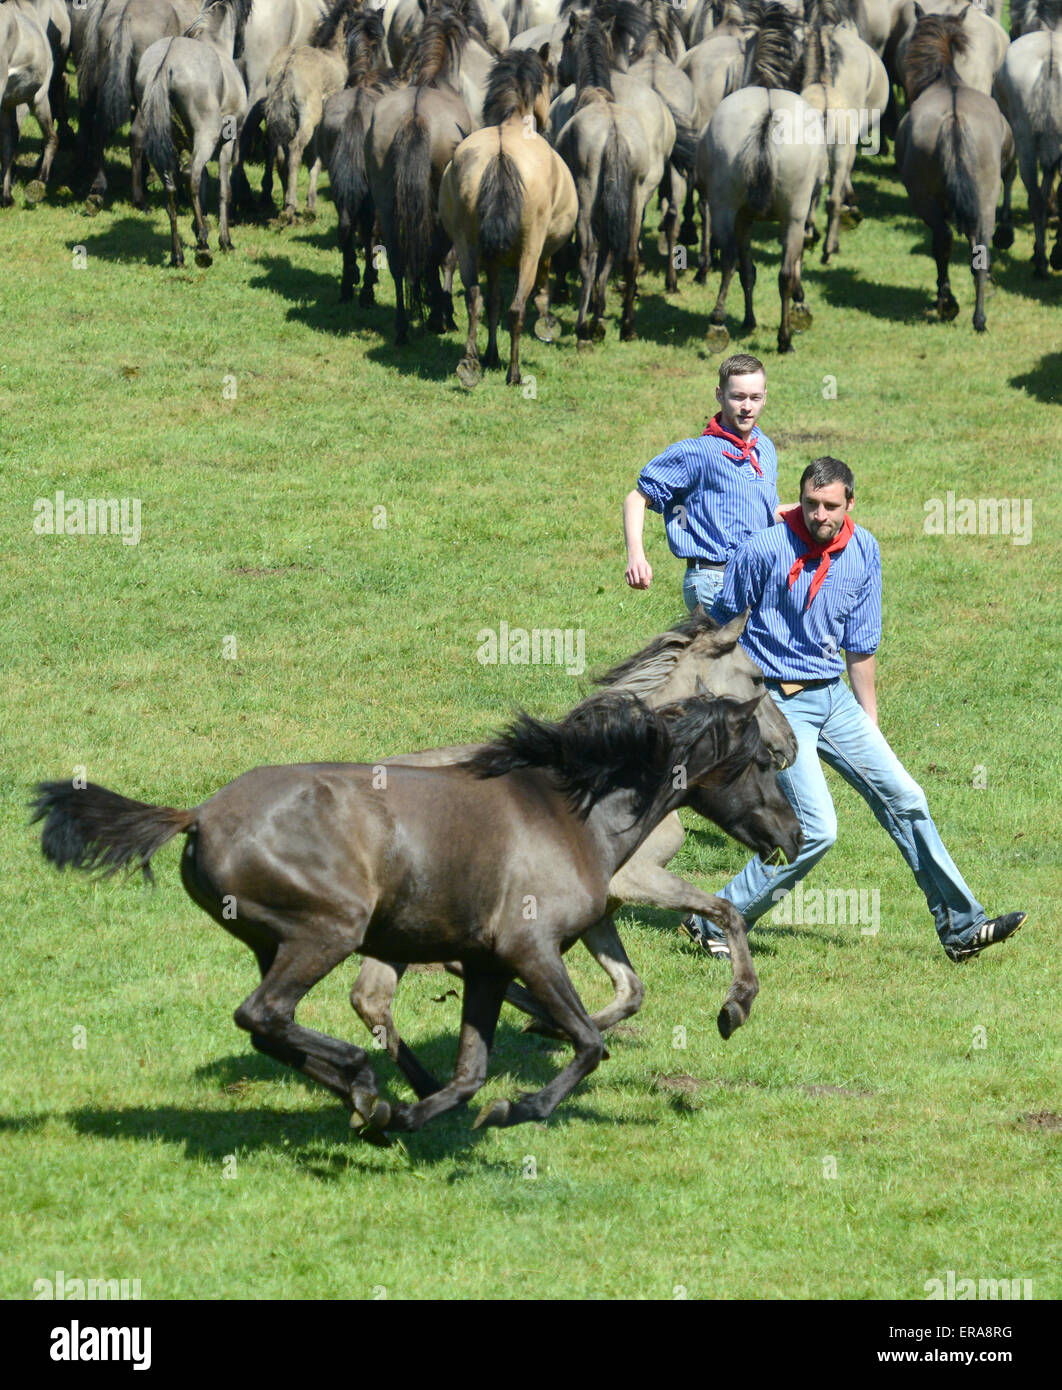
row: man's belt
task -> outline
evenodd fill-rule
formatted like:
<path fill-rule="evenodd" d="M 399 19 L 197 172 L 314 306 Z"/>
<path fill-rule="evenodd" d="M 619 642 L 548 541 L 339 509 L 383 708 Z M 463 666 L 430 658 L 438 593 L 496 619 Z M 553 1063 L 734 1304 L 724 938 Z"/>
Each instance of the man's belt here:
<path fill-rule="evenodd" d="M 789 681 L 781 680 L 777 682 L 783 694 L 787 696 L 791 696 L 804 690 L 817 689 L 833 684 L 837 677 L 825 679 L 819 679 L 804 681 Z"/>
<path fill-rule="evenodd" d="M 704 569 L 720 571 L 725 570 L 726 562 L 717 562 L 697 557 L 687 558 L 686 564 L 688 569 Z"/>

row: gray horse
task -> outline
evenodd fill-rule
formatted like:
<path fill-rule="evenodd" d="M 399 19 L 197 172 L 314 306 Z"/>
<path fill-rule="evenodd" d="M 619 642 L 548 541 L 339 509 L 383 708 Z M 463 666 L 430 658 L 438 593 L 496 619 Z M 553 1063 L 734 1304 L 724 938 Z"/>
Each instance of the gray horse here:
<path fill-rule="evenodd" d="M 25 189 L 29 201 L 39 201 L 49 177 L 58 142 L 58 136 L 52 117 L 49 94 L 54 68 L 51 46 L 35 10 L 14 0 L 3 0 L 0 4 L 0 179 L 0 206 L 11 206 L 13 202 L 12 185 L 15 153 L 19 136 L 18 106 L 29 104 L 45 138 L 37 179 Z"/>
<path fill-rule="evenodd" d="M 1022 181 L 1026 187 L 1034 231 L 1033 273 L 1039 278 L 1047 277 L 1046 230 L 1053 185 L 1062 165 L 1062 31 L 1030 30 L 1011 44 L 996 81 L 995 94 L 1001 108 L 1011 124 Z M 1050 267 L 1062 271 L 1062 223 L 1059 224 L 1050 258 Z M 1011 179 L 1005 179 L 1001 222 L 1010 224 Z"/>

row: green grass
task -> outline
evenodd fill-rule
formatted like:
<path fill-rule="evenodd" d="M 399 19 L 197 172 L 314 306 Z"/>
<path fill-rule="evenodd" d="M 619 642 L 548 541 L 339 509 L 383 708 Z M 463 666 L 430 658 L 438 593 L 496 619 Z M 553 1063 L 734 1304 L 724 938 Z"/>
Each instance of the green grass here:
<path fill-rule="evenodd" d="M 734 343 L 768 362 L 766 429 L 779 447 L 784 498 L 816 453 L 844 457 L 858 476 L 857 517 L 880 538 L 885 576 L 885 633 L 878 660 L 882 728 L 927 795 L 948 846 L 989 911 L 1029 910 L 1021 936 L 962 969 L 946 961 L 911 876 L 861 800 L 832 777 L 842 831 L 807 886 L 878 889 L 882 927 L 762 925 L 751 938 L 762 989 L 749 1024 L 724 1045 L 714 1024 L 728 974 L 681 942 L 667 913 L 626 911 L 619 924 L 648 991 L 642 1014 L 610 1039 L 611 1058 L 542 1126 L 473 1133 L 463 1111 L 386 1152 L 359 1145 L 331 1096 L 252 1051 L 230 1014 L 256 982 L 252 956 L 193 907 L 179 885 L 176 845 L 157 855 L 157 890 L 53 874 L 25 822 L 30 784 L 75 771 L 136 798 L 187 807 L 257 762 L 350 759 L 482 736 L 519 704 L 553 717 L 589 688 L 556 667 L 479 665 L 477 633 L 498 626 L 584 628 L 591 669 L 617 661 L 681 614 L 680 575 L 653 517 L 647 531 L 657 578 L 647 595 L 625 588 L 619 505 L 645 460 L 713 414 L 717 360 L 702 344 L 718 277 L 666 299 L 654 236 L 647 234 L 635 344 L 606 343 L 578 357 L 569 304 L 559 345 L 523 339 L 524 391 L 492 374 L 471 396 L 453 378 L 464 332 L 393 348 L 390 284 L 372 313 L 339 304 L 333 209 L 288 233 L 238 226 L 235 253 L 206 270 L 168 271 L 168 228 L 155 191 L 149 217 L 119 199 L 91 221 L 73 195 L 4 211 L 0 641 L 0 828 L 7 951 L 0 989 L 5 1056 L 0 1083 L 0 1191 L 8 1236 L 0 1293 L 25 1298 L 38 1277 L 139 1277 L 144 1297 L 582 1297 L 711 1297 L 920 1298 L 932 1277 L 1030 1278 L 1037 1298 L 1057 1298 L 1058 1130 L 1022 1118 L 1059 1111 L 1059 579 L 1062 558 L 1056 497 L 1062 375 L 1057 329 L 1062 281 L 1035 282 L 1023 192 L 1013 251 L 996 256 L 986 335 L 972 333 L 970 280 L 955 252 L 956 323 L 926 321 L 934 280 L 926 237 L 885 160 L 856 174 L 866 219 L 825 271 L 809 252 L 804 275 L 815 324 L 786 359 L 775 354 L 777 242 L 758 237 L 760 329 Z M 34 535 L 33 502 L 60 489 L 69 497 L 141 498 L 142 540 Z M 959 496 L 1032 498 L 1032 540 L 924 534 L 924 503 L 951 490 Z M 396 1015 L 430 1068 L 448 1068 L 460 1010 L 443 975 L 415 974 L 403 984 Z M 504 1012 L 483 1101 L 545 1083 L 564 1061 Z M 678 867 L 715 887 L 744 863 L 734 844 L 695 818 Z M 345 1038 L 363 1035 L 346 1002 L 353 964 L 321 983 L 299 1019 Z M 608 997 L 604 979 L 578 948 L 569 967 L 591 1008 Z M 407 1094 L 384 1058 L 384 1084 Z"/>

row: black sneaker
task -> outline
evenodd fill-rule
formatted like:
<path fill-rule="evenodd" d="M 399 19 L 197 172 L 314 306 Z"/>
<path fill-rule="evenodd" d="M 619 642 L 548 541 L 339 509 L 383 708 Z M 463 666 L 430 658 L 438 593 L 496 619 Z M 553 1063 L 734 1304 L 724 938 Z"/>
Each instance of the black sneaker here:
<path fill-rule="evenodd" d="M 723 936 L 716 936 L 706 932 L 691 915 L 683 920 L 680 925 L 679 930 L 689 938 L 693 944 L 700 946 L 713 957 L 726 960 L 730 959 L 730 950 Z"/>
<path fill-rule="evenodd" d="M 976 928 L 968 938 L 945 946 L 946 953 L 953 962 L 963 962 L 976 956 L 989 946 L 1003 941 L 1018 931 L 1026 919 L 1026 912 L 1013 912 L 987 921 Z"/>

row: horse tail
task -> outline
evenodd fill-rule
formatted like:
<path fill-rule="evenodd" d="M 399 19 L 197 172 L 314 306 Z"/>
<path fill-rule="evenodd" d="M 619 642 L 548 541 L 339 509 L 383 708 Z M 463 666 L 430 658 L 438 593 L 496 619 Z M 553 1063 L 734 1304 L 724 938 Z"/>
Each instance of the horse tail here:
<path fill-rule="evenodd" d="M 134 36 L 127 10 L 120 17 L 109 46 L 107 69 L 100 90 L 98 111 L 102 129 L 106 138 L 117 131 L 129 120 L 131 100 L 131 70 Z"/>
<path fill-rule="evenodd" d="M 167 177 L 176 182 L 179 170 L 178 154 L 173 139 L 173 126 L 169 82 L 170 73 L 168 65 L 169 47 L 153 75 L 146 84 L 141 104 L 141 117 L 144 127 L 144 148 L 150 162 L 162 179 Z"/>
<path fill-rule="evenodd" d="M 41 846 L 45 858 L 61 870 L 68 865 L 87 872 L 101 871 L 106 878 L 136 860 L 147 881 L 153 881 L 149 860 L 159 848 L 180 832 L 187 833 L 195 828 L 198 810 L 180 810 L 137 802 L 92 783 L 78 789 L 68 781 L 39 783 L 31 824 L 44 818 Z"/>
<path fill-rule="evenodd" d="M 328 162 L 331 192 L 337 209 L 345 209 L 351 217 L 364 205 L 370 194 L 365 158 L 365 128 L 359 112 L 355 106 L 341 126 Z"/>
<path fill-rule="evenodd" d="M 969 152 L 967 125 L 956 104 L 957 91 L 952 89 L 952 114 L 943 119 L 937 139 L 936 152 L 943 173 L 945 188 L 953 219 L 961 235 L 976 236 L 979 230 L 979 208 L 976 182 Z"/>
<path fill-rule="evenodd" d="M 402 261 L 408 287 L 411 313 L 422 308 L 422 282 L 428 268 L 434 232 L 435 219 L 431 203 L 431 154 L 429 129 L 423 118 L 413 111 L 396 134 L 392 145 L 395 191 L 394 212 L 397 237 L 402 253 Z"/>
<path fill-rule="evenodd" d="M 769 133 L 772 120 L 772 112 L 769 104 L 758 126 L 751 134 L 745 148 L 747 199 L 748 206 L 755 216 L 764 217 L 768 214 L 774 195 L 774 171 L 770 156 L 770 146 Z"/>
<path fill-rule="evenodd" d="M 628 259 L 632 242 L 632 186 L 634 181 L 629 146 L 613 121 L 603 152 L 598 186 L 591 214 L 591 226 L 599 245 L 621 263 Z"/>
<path fill-rule="evenodd" d="M 513 159 L 500 148 L 498 154 L 488 161 L 477 195 L 476 205 L 479 249 L 484 262 L 493 262 L 503 257 L 516 246 L 521 228 L 525 187 L 523 179 Z"/>
<path fill-rule="evenodd" d="M 679 172 L 688 177 L 694 174 L 700 134 L 696 129 L 679 123 L 676 119 L 676 139 L 669 160 Z"/>
<path fill-rule="evenodd" d="M 1037 164 L 1047 172 L 1057 167 L 1062 159 L 1062 68 L 1055 51 L 1054 33 L 1049 38 L 1048 55 L 1040 70 L 1030 95 L 1028 116 L 1031 129 L 1034 135 Z"/>
<path fill-rule="evenodd" d="M 299 115 L 294 99 L 294 93 L 289 77 L 292 54 L 290 53 L 274 83 L 270 83 L 266 94 L 264 115 L 267 137 L 273 146 L 286 149 L 293 139 L 298 127 Z"/>

